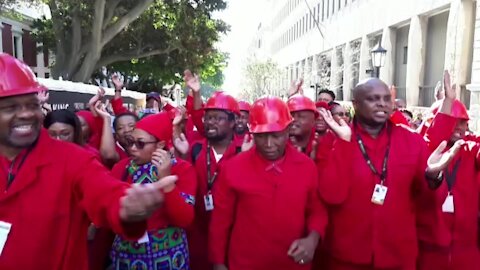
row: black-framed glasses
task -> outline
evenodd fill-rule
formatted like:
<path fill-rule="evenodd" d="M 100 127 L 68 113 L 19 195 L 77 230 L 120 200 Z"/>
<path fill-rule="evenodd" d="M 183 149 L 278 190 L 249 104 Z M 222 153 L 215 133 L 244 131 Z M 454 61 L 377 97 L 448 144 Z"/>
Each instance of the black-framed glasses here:
<path fill-rule="evenodd" d="M 127 139 L 126 142 L 126 147 L 129 148 L 133 147 L 135 145 L 136 148 L 140 150 L 141 150 L 148 144 L 155 144 L 159 141 L 149 141 L 151 142 L 138 140 L 131 139 Z"/>

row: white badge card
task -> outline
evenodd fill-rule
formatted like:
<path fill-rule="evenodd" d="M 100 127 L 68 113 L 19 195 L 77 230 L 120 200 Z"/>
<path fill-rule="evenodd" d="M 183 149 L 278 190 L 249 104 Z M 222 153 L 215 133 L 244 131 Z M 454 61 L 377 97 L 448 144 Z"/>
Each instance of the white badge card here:
<path fill-rule="evenodd" d="M 138 244 L 142 244 L 150 242 L 149 241 L 149 237 L 147 232 L 145 232 L 145 233 L 137 242 Z"/>
<path fill-rule="evenodd" d="M 442 211 L 445 213 L 454 213 L 454 206 L 453 195 L 449 194 L 446 199 L 442 206 Z"/>
<path fill-rule="evenodd" d="M 5 222 L 0 221 L 0 255 L 1 255 L 6 244 L 12 225 L 12 224 Z"/>
<path fill-rule="evenodd" d="M 215 208 L 214 207 L 213 197 L 211 193 L 210 193 L 206 195 L 205 194 L 204 199 L 205 207 L 206 211 L 211 211 Z"/>
<path fill-rule="evenodd" d="M 379 205 L 383 205 L 387 194 L 388 189 L 387 187 L 380 184 L 376 184 L 371 199 L 372 203 Z"/>

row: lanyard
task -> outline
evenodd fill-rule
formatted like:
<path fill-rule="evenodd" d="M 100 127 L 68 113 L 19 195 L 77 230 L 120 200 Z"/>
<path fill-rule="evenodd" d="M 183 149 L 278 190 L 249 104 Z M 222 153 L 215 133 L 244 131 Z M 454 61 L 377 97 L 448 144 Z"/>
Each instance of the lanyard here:
<path fill-rule="evenodd" d="M 390 148 L 390 144 L 391 140 L 390 135 L 390 126 L 387 126 L 388 142 L 387 147 L 383 161 L 382 169 L 382 173 L 378 173 L 378 172 L 370 158 L 367 152 L 364 144 L 363 141 L 358 133 L 356 135 L 357 141 L 361 152 L 367 164 L 373 173 L 380 178 L 381 182 L 381 185 L 383 185 L 386 179 L 387 173 L 387 167 Z"/>
<path fill-rule="evenodd" d="M 208 192 L 210 192 L 212 190 L 213 184 L 217 176 L 217 172 L 216 170 L 212 177 L 211 172 L 211 159 L 210 155 L 211 151 L 211 147 L 209 142 L 207 142 L 206 160 L 207 166 L 207 184 Z"/>
<path fill-rule="evenodd" d="M 15 158 L 9 167 L 8 172 L 6 189 L 8 189 L 13 182 L 16 176 L 15 172 L 14 174 L 14 169 L 17 159 L 18 158 Z M 16 172 L 18 173 L 20 169 L 23 165 L 32 148 L 29 148 L 18 164 Z"/>
<path fill-rule="evenodd" d="M 449 193 L 451 192 L 456 181 L 456 178 L 458 171 L 461 159 L 459 158 L 455 163 L 451 171 L 449 173 L 447 168 L 446 170 L 445 168 L 445 176 L 448 188 Z"/>

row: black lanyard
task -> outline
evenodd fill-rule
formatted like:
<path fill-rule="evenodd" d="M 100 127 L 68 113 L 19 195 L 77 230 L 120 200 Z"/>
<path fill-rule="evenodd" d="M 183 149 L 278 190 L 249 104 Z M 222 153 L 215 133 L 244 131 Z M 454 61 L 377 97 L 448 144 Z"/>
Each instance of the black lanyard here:
<path fill-rule="evenodd" d="M 15 158 L 9 167 L 8 172 L 6 189 L 8 189 L 11 185 L 15 179 L 16 176 L 13 171 L 17 160 L 17 158 Z M 23 165 L 27 157 L 30 153 L 32 149 L 33 148 L 29 148 L 25 154 L 20 161 L 20 162 L 17 167 L 17 174 Z"/>
<path fill-rule="evenodd" d="M 391 140 L 390 135 L 390 126 L 387 126 L 388 143 L 383 162 L 382 168 L 382 172 L 378 174 L 378 172 L 370 158 L 367 152 L 364 144 L 363 141 L 360 136 L 359 133 L 356 133 L 356 136 L 359 147 L 366 162 L 369 167 L 374 174 L 379 177 L 381 181 L 381 185 L 383 185 L 386 179 L 387 173 L 387 167 L 390 148 L 390 144 Z"/>
<path fill-rule="evenodd" d="M 445 176 L 448 188 L 449 193 L 451 192 L 456 181 L 456 178 L 458 171 L 461 159 L 459 158 L 455 163 L 451 171 L 449 173 L 448 169 L 445 169 Z"/>
<path fill-rule="evenodd" d="M 207 142 L 206 158 L 207 168 L 207 184 L 208 192 L 210 192 L 212 190 L 213 184 L 217 176 L 217 172 L 216 170 L 212 177 L 211 174 L 211 156 L 210 158 L 211 147 L 209 142 Z"/>

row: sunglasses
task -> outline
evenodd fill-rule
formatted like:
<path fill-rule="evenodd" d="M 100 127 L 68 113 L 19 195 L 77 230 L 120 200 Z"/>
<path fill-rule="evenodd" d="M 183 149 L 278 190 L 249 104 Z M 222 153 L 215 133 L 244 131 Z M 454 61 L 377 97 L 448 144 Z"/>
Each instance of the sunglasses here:
<path fill-rule="evenodd" d="M 137 140 L 131 139 L 127 139 L 126 142 L 126 147 L 129 148 L 133 147 L 135 145 L 136 148 L 140 150 L 144 149 L 144 147 L 148 144 L 155 144 L 159 141 L 153 141 L 149 142 Z"/>

